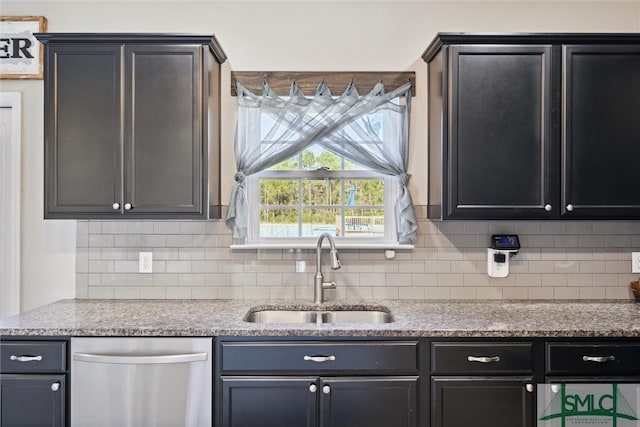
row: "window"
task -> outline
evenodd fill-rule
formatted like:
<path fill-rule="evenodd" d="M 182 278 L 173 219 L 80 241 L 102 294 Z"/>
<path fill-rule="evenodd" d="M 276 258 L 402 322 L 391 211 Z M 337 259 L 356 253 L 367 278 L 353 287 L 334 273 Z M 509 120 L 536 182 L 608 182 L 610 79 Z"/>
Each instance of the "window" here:
<path fill-rule="evenodd" d="M 341 97 L 333 97 L 322 83 L 314 97 L 305 97 L 294 83 L 289 97 L 276 96 L 265 82 L 263 96 L 257 96 L 237 84 L 238 102 L 238 122 L 235 145 L 237 171 L 226 223 L 233 229 L 236 243 L 255 244 L 313 243 L 322 232 L 328 232 L 343 242 L 391 245 L 415 240 L 417 227 L 407 186 L 409 176 L 406 171 L 410 82 L 388 94 L 384 93 L 384 86 L 379 82 L 368 95 L 360 96 L 352 83 Z"/>

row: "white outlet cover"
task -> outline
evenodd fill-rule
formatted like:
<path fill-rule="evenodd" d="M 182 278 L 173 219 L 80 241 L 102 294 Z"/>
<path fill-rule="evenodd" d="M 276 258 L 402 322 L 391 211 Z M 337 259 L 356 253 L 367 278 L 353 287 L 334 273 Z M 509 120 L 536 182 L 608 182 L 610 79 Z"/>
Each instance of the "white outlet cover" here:
<path fill-rule="evenodd" d="M 640 252 L 632 252 L 632 273 L 640 273 Z"/>
<path fill-rule="evenodd" d="M 152 262 L 153 264 L 152 257 L 152 252 L 139 252 L 139 273 L 152 273 Z"/>

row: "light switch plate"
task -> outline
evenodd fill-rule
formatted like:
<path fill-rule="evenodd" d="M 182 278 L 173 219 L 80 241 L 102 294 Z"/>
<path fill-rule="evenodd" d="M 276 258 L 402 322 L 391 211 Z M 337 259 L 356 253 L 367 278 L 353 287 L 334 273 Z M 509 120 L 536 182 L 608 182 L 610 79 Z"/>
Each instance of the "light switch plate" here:
<path fill-rule="evenodd" d="M 640 252 L 632 252 L 632 273 L 640 273 Z"/>

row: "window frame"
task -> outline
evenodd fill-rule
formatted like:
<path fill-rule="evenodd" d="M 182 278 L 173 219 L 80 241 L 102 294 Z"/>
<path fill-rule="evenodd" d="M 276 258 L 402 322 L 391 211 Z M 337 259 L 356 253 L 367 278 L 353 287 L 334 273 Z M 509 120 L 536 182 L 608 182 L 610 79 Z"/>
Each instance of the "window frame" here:
<path fill-rule="evenodd" d="M 399 243 L 397 238 L 395 214 L 395 202 L 398 196 L 399 188 L 396 177 L 384 174 L 371 170 L 320 170 L 266 170 L 247 177 L 248 224 L 247 245 L 289 246 L 299 244 L 309 244 L 317 242 L 317 237 L 310 236 L 306 237 L 291 237 L 287 238 L 275 237 L 260 237 L 260 179 L 293 179 L 297 180 L 311 179 L 315 180 L 330 179 L 382 179 L 384 187 L 383 205 L 384 213 L 384 234 L 379 237 L 350 237 L 338 236 L 334 237 L 337 245 L 379 245 L 390 247 Z M 341 208 L 345 205 L 337 205 L 336 208 Z"/>

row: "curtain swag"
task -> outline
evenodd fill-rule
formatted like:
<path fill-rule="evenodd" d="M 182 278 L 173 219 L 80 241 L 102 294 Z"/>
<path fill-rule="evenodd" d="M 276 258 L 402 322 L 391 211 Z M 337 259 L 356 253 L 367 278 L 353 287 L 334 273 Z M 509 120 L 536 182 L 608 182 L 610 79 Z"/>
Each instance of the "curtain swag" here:
<path fill-rule="evenodd" d="M 233 238 L 247 238 L 248 204 L 246 192 L 246 177 L 269 168 L 299 153 L 313 144 L 318 144 L 351 161 L 383 174 L 397 177 L 400 190 L 395 206 L 397 237 L 400 242 L 414 242 L 417 236 L 417 226 L 408 185 L 411 176 L 407 173 L 408 151 L 409 115 L 411 93 L 411 83 L 407 83 L 389 93 L 385 93 L 383 83 L 378 83 L 367 95 L 360 95 L 352 81 L 341 96 L 333 97 L 328 87 L 323 82 L 319 84 L 314 97 L 305 97 L 294 80 L 288 97 L 278 97 L 265 80 L 262 95 L 256 95 L 237 82 L 238 113 L 235 144 L 236 175 L 225 224 L 233 230 Z M 368 115 L 373 113 L 382 114 L 384 126 L 383 136 L 378 135 Z M 261 118 L 266 115 L 273 123 L 265 135 Z M 397 98 L 405 98 L 405 103 L 392 102 Z"/>

